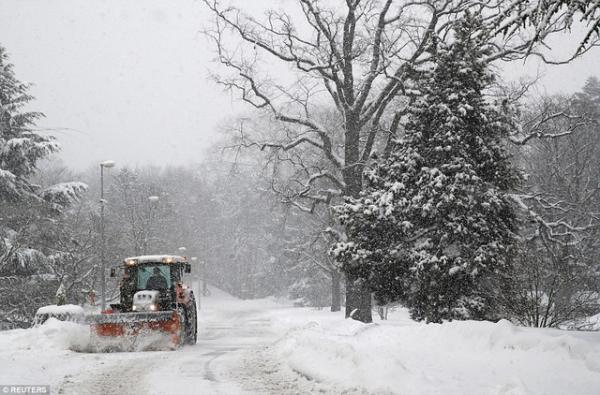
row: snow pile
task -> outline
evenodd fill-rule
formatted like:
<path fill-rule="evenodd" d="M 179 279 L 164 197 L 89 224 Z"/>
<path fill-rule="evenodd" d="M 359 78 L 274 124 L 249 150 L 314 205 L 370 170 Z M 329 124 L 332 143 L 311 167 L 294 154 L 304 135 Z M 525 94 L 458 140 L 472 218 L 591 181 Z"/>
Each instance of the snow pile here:
<path fill-rule="evenodd" d="M 84 310 L 81 306 L 69 304 L 64 305 L 52 305 L 44 306 L 38 309 L 36 314 L 41 314 L 60 315 L 64 314 L 77 315 L 84 315 Z"/>
<path fill-rule="evenodd" d="M 310 323 L 294 327 L 296 319 L 287 315 L 275 316 L 275 327 L 291 326 L 286 335 L 274 345 L 271 351 L 284 367 L 316 382 L 329 384 L 343 391 L 402 394 L 561 394 L 570 393 L 585 394 L 600 393 L 600 334 L 516 327 L 507 321 L 497 322 L 457 321 L 444 324 L 416 324 L 407 321 L 404 311 L 395 320 L 368 325 L 341 319 L 337 314 L 333 320 L 330 313 L 312 314 Z"/>
<path fill-rule="evenodd" d="M 66 322 L 58 320 L 54 318 L 49 318 L 44 324 L 28 329 L 19 329 L 2 332 L 0 339 L 0 350 L 5 351 L 36 350 L 67 350 L 80 351 L 88 349 L 90 344 L 90 329 L 89 325 L 84 325 L 72 322 Z"/>

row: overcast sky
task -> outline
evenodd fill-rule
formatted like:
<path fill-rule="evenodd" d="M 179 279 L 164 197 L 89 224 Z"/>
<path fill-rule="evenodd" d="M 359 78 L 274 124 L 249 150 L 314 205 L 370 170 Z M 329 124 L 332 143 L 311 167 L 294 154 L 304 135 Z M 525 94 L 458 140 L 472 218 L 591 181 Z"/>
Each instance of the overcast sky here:
<path fill-rule="evenodd" d="M 207 78 L 209 69 L 214 69 L 212 50 L 199 32 L 206 24 L 207 14 L 199 1 L 191 0 L 0 0 L 0 44 L 7 49 L 19 79 L 34 83 L 32 92 L 36 99 L 33 108 L 47 114 L 40 126 L 52 129 L 62 146 L 61 156 L 67 165 L 81 169 L 105 159 L 112 159 L 122 164 L 168 163 L 181 164 L 200 161 L 203 150 L 216 140 L 216 127 L 219 121 L 240 109 L 240 105 Z M 600 64 L 600 48 L 569 66 L 545 67 L 546 76 L 539 89 L 551 93 L 576 91 Z M 515 78 L 522 73 L 534 73 L 538 66 L 518 64 L 510 66 L 509 75 Z M 558 41 L 556 46 L 560 49 L 566 41 Z"/>

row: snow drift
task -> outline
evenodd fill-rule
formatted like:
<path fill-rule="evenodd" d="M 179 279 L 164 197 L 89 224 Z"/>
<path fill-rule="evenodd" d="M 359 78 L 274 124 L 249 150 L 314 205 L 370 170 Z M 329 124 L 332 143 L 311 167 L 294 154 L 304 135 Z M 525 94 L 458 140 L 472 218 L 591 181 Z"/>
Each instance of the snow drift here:
<path fill-rule="evenodd" d="M 54 318 L 50 318 L 43 324 L 27 329 L 19 329 L 2 332 L 2 336 L 0 336 L 0 348 L 5 351 L 31 350 L 64 350 L 83 351 L 89 349 L 90 343 L 90 330 L 89 325 L 61 321 Z"/>
<path fill-rule="evenodd" d="M 84 310 L 81 306 L 69 304 L 64 305 L 50 305 L 41 307 L 37 310 L 36 314 L 47 314 L 58 315 L 63 314 L 80 315 L 84 315 Z"/>
<path fill-rule="evenodd" d="M 299 322 L 285 315 L 278 315 L 276 326 L 290 328 L 286 335 L 272 347 L 272 351 L 281 364 L 302 376 L 320 383 L 325 383 L 345 391 L 357 390 L 370 393 L 405 394 L 595 394 L 600 392 L 600 333 L 572 332 L 517 327 L 504 320 L 497 323 L 470 321 L 458 321 L 441 324 L 419 324 L 411 322 L 406 318 L 406 312 L 402 311 L 392 321 L 366 325 L 338 318 L 333 319 L 326 313 L 312 313 L 312 322 L 294 327 Z"/>

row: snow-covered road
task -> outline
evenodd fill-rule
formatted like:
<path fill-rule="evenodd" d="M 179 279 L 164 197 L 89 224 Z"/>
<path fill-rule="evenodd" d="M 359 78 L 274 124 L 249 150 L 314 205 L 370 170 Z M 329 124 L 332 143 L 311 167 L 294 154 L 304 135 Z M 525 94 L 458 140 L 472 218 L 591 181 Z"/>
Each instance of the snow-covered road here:
<path fill-rule="evenodd" d="M 504 320 L 498 323 L 469 321 L 427 325 L 411 321 L 403 308 L 391 313 L 390 320 L 367 325 L 344 319 L 342 314 L 305 308 L 296 308 L 269 300 L 241 301 L 215 289 L 212 296 L 203 299 L 199 319 L 199 338 L 196 346 L 187 346 L 178 351 L 91 353 L 72 351 L 85 349 L 89 341 L 89 328 L 76 324 L 53 321 L 36 328 L 0 332 L 0 384 L 50 385 L 53 394 L 313 394 L 398 394 L 407 395 L 438 394 L 509 395 L 542 394 L 600 394 L 600 332 L 575 332 L 517 327 Z"/>
<path fill-rule="evenodd" d="M 58 392 L 62 394 L 154 394 L 184 394 L 193 393 L 216 394 L 236 394 L 246 392 L 239 386 L 234 373 L 242 355 L 250 349 L 258 349 L 275 340 L 274 334 L 269 330 L 270 326 L 263 310 L 257 309 L 218 293 L 215 297 L 207 298 L 201 311 L 198 343 L 194 346 L 187 346 L 176 352 L 169 351 L 124 353 L 95 354 L 90 357 L 100 364 L 98 369 L 83 371 L 76 375 L 70 376 L 61 382 Z M 89 355 L 76 355 L 75 358 L 89 358 Z"/>
<path fill-rule="evenodd" d="M 251 392 L 242 388 L 241 384 L 250 378 L 241 369 L 247 355 L 251 355 L 277 339 L 272 331 L 266 311 L 278 306 L 264 301 L 257 303 L 240 301 L 215 289 L 212 296 L 202 300 L 199 321 L 199 335 L 197 344 L 175 352 L 167 351 L 101 353 L 73 352 L 72 349 L 85 348 L 87 333 L 79 326 L 56 322 L 32 329 L 0 332 L 0 384 L 21 384 L 50 385 L 53 393 L 64 394 L 218 394 L 268 393 L 270 389 L 257 387 L 259 380 L 250 385 Z"/>

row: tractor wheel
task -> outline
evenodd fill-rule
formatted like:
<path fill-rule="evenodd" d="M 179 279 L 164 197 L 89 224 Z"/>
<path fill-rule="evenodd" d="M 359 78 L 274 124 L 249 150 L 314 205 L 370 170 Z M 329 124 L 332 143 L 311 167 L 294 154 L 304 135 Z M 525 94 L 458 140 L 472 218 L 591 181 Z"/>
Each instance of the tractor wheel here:
<path fill-rule="evenodd" d="M 195 300 L 192 295 L 192 299 L 190 305 L 186 309 L 186 319 L 185 324 L 186 330 L 185 343 L 193 345 L 196 344 L 197 338 L 197 312 Z"/>

